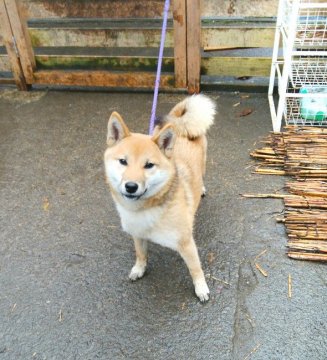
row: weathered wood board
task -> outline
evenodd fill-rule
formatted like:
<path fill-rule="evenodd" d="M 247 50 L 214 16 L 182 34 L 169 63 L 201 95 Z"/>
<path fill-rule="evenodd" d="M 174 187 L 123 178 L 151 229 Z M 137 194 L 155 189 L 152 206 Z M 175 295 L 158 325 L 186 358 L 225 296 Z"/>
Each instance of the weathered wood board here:
<path fill-rule="evenodd" d="M 7 13 L 10 20 L 10 25 L 16 49 L 17 49 L 19 56 L 20 63 L 23 70 L 26 80 L 30 85 L 33 81 L 33 73 L 35 66 L 35 61 L 33 51 L 30 40 L 29 36 L 26 36 L 27 32 L 28 32 L 25 21 L 21 21 L 21 16 L 20 9 L 16 0 L 2 0 L 4 1 Z"/>
<path fill-rule="evenodd" d="M 186 5 L 188 9 L 187 22 L 187 56 L 188 92 L 191 94 L 200 92 L 200 75 L 201 53 L 201 21 L 200 4 L 200 0 L 187 0 Z"/>
<path fill-rule="evenodd" d="M 216 57 L 212 58 L 201 58 L 201 75 L 218 76 L 216 75 L 223 76 L 245 77 L 250 76 L 269 76 L 270 72 L 271 64 L 271 57 Z"/>
<path fill-rule="evenodd" d="M 187 88 L 187 23 L 186 4 L 185 0 L 174 0 L 173 5 L 174 36 L 174 43 L 179 45 L 174 47 L 174 63 L 175 81 L 176 87 Z"/>
<path fill-rule="evenodd" d="M 203 48 L 216 48 L 223 47 L 227 48 L 256 47 L 273 47 L 275 28 L 275 19 L 272 18 L 258 19 L 253 18 L 244 20 L 240 19 L 202 19 L 202 30 L 201 43 Z"/>
<path fill-rule="evenodd" d="M 65 29 L 55 28 L 43 29 L 29 28 L 33 46 L 37 47 L 46 46 L 53 46 L 57 47 L 62 46 L 104 47 L 133 47 L 137 46 L 142 47 L 153 47 L 157 48 L 160 41 L 160 29 L 154 29 L 141 30 L 131 29 L 100 29 L 96 30 L 82 29 Z M 168 47 L 173 47 L 173 33 L 171 29 L 167 31 L 165 46 Z"/>
<path fill-rule="evenodd" d="M 14 85 L 15 83 L 15 81 L 13 77 L 2 77 L 2 74 L 0 77 L 0 84 L 3 85 Z"/>
<path fill-rule="evenodd" d="M 141 17 L 146 18 L 150 17 L 159 19 L 162 15 L 163 5 L 163 0 L 103 0 L 77 0 L 71 1 L 59 0 L 55 1 L 51 0 L 20 0 L 27 8 L 29 18 L 47 18 L 70 17 L 77 17 L 81 18 L 85 17 L 102 18 L 136 18 Z M 244 17 L 255 16 L 260 17 L 277 16 L 278 0 L 201 0 L 201 13 L 203 17 L 225 16 L 238 16 Z"/>
<path fill-rule="evenodd" d="M 105 70 L 110 71 L 137 71 L 156 72 L 158 58 L 157 49 L 151 48 L 85 48 L 67 47 L 57 48 L 52 47 L 48 48 L 36 48 L 35 50 L 37 69 L 44 69 L 48 70 L 55 69 Z M 162 72 L 174 72 L 174 60 L 172 47 L 164 50 L 164 56 L 162 64 Z"/>
<path fill-rule="evenodd" d="M 4 47 L 5 46 L 0 46 L 0 72 L 7 72 L 11 71 L 11 66 L 9 58 Z"/>
<path fill-rule="evenodd" d="M 28 20 L 28 31 L 35 54 L 36 71 L 35 77 L 26 71 L 29 82 L 45 83 L 47 75 L 52 84 L 79 85 L 95 84 L 102 81 L 99 74 L 104 74 L 104 79 L 112 86 L 118 86 L 120 81 L 126 81 L 128 87 L 133 84 L 137 87 L 153 87 L 153 77 L 156 71 L 158 51 L 160 41 L 164 0 L 110 0 L 76 0 L 72 1 L 32 0 L 16 0 L 25 9 L 24 13 Z M 254 49 L 269 48 L 273 47 L 278 0 L 227 0 L 172 0 L 165 43 L 165 55 L 163 61 L 163 71 L 167 76 L 163 86 L 167 88 L 172 87 L 173 79 L 177 88 L 185 88 L 189 83 L 189 91 L 199 91 L 199 68 L 203 77 L 231 76 L 238 77 L 268 77 L 270 72 L 271 58 Z M 0 52 L 0 71 L 7 71 L 9 66 L 8 57 Z M 240 49 L 253 48 L 247 53 L 231 52 L 227 54 L 217 50 L 226 49 Z M 137 80 L 141 74 L 147 74 L 142 83 L 132 79 L 134 74 Z M 195 23 L 201 17 L 201 31 L 195 31 Z M 88 80 L 83 80 L 83 70 Z M 200 3 L 196 12 L 194 5 Z M 188 10 L 188 16 L 181 17 Z M 70 70 L 73 77 L 67 76 Z M 93 69 L 96 75 L 90 75 Z M 109 72 L 115 73 L 110 78 Z"/>
<path fill-rule="evenodd" d="M 76 0 L 72 1 L 60 0 L 21 0 L 27 9 L 28 18 L 59 18 L 64 17 L 87 18 L 159 18 L 162 16 L 163 6 L 163 0 L 110 0 Z"/>
<path fill-rule="evenodd" d="M 136 71 L 155 72 L 157 64 L 157 55 L 155 51 L 148 48 L 144 49 L 116 48 L 111 49 L 95 48 L 90 49 L 70 48 L 35 48 L 37 68 L 40 70 L 66 70 L 64 69 L 87 70 L 126 71 L 138 72 Z M 245 50 L 206 52 L 202 54 L 201 65 L 201 74 L 211 76 L 219 75 L 222 76 L 269 76 L 271 64 L 271 58 L 269 49 L 265 49 L 255 56 L 251 53 L 251 49 L 243 49 Z M 174 73 L 174 66 L 173 49 L 166 49 L 164 56 L 162 68 L 163 72 L 170 73 Z M 0 65 L 3 58 L 4 56 L 0 58 Z"/>
<path fill-rule="evenodd" d="M 33 46 L 37 47 L 44 46 L 57 46 L 112 47 L 158 47 L 160 42 L 161 28 L 161 21 L 153 19 L 139 19 L 131 21 L 127 20 L 123 21 L 93 20 L 87 19 L 83 20 L 63 19 L 61 20 L 43 21 L 35 20 L 29 22 L 29 32 L 32 40 Z M 202 20 L 201 37 L 201 44 L 203 48 L 220 47 L 272 47 L 273 43 L 275 28 L 275 20 L 270 18 L 257 20 L 253 19 L 245 21 L 237 20 L 215 19 L 208 19 Z M 172 21 L 169 21 L 165 44 L 166 47 L 174 47 L 174 38 Z"/>
<path fill-rule="evenodd" d="M 278 5 L 279 1 L 277 0 L 202 0 L 201 15 L 205 17 L 223 16 L 248 17 L 266 17 L 277 16 Z"/>
<path fill-rule="evenodd" d="M 10 72 L 11 70 L 11 66 L 8 56 L 0 55 L 0 72 Z"/>
<path fill-rule="evenodd" d="M 155 81 L 155 74 L 153 73 L 137 72 L 139 73 L 121 72 L 91 71 L 49 71 L 43 70 L 34 72 L 35 83 L 40 84 L 57 85 L 80 86 L 100 86 L 120 88 L 122 87 L 143 88 L 152 89 Z M 161 79 L 161 88 L 166 89 L 174 89 L 174 76 L 170 75 L 162 74 Z"/>
<path fill-rule="evenodd" d="M 23 71 L 19 57 L 17 55 L 17 47 L 14 38 L 10 21 L 8 14 L 8 10 L 4 0 L 0 0 L 0 30 L 4 44 L 6 48 L 6 52 L 10 61 L 12 74 L 15 82 L 19 90 L 27 90 L 28 87 Z"/>

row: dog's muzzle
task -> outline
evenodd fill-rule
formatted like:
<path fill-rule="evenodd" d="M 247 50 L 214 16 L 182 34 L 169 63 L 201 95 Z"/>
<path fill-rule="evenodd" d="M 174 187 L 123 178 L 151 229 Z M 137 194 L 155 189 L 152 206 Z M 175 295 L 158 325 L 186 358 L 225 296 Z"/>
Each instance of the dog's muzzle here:
<path fill-rule="evenodd" d="M 122 193 L 122 195 L 126 198 L 134 200 L 138 200 L 139 199 L 144 195 L 147 190 L 147 189 L 142 193 L 141 194 L 137 194 L 138 189 L 139 191 L 139 186 L 137 183 L 133 182 L 126 182 L 124 186 L 124 190 Z"/>

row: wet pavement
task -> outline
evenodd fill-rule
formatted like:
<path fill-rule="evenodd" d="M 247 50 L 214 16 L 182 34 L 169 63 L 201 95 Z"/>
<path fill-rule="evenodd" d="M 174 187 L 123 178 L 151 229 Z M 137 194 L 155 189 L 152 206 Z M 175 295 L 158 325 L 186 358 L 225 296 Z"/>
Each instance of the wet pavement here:
<path fill-rule="evenodd" d="M 146 132 L 152 101 L 152 94 L 68 92 L 58 91 L 21 93 L 2 89 L 0 93 L 0 253 L 0 359 L 245 359 L 325 359 L 327 352 L 326 326 L 327 322 L 327 269 L 325 264 L 289 260 L 285 254 L 286 237 L 283 225 L 276 223 L 275 217 L 283 211 L 282 201 L 265 199 L 242 199 L 239 194 L 247 192 L 271 192 L 282 188 L 285 180 L 280 177 L 253 175 L 249 152 L 272 127 L 266 94 L 209 93 L 219 107 L 215 125 L 210 132 L 206 185 L 208 194 L 202 201 L 196 220 L 195 237 L 211 293 L 211 300 L 202 306 L 195 296 L 191 279 L 182 260 L 174 251 L 151 244 L 148 270 L 144 278 L 133 284 L 127 278 L 134 261 L 133 241 L 121 231 L 119 219 L 104 181 L 103 160 L 107 120 L 112 110 L 119 111 L 133 131 Z M 184 95 L 160 94 L 158 114 L 165 114 Z M 288 298 L 288 275 L 292 277 L 292 297 Z M 255 266 L 255 261 L 268 273 L 265 278 Z M 254 111 L 245 117 L 238 116 L 247 107 Z"/>

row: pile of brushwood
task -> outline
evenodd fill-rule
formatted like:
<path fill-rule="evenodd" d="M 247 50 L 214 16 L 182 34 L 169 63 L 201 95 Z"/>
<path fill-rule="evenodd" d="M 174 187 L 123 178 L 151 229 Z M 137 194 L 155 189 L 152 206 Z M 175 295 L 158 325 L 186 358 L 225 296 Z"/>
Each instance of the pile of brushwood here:
<path fill-rule="evenodd" d="M 288 126 L 283 133 L 271 133 L 264 141 L 264 146 L 251 153 L 252 157 L 260 161 L 254 172 L 262 174 L 287 175 L 292 177 L 286 184 L 285 189 L 288 193 L 258 194 L 244 194 L 245 197 L 263 197 L 280 198 L 284 199 L 285 209 L 284 216 L 277 221 L 284 222 L 288 236 L 288 256 L 292 258 L 322 261 L 327 261 L 327 129 L 321 128 Z"/>

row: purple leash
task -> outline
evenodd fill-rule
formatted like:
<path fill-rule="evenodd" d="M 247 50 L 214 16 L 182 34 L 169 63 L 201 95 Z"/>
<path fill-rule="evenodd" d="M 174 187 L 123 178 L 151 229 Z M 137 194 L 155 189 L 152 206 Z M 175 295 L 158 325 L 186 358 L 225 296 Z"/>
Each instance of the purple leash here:
<path fill-rule="evenodd" d="M 163 22 L 162 29 L 160 46 L 158 60 L 157 70 L 155 84 L 153 101 L 150 120 L 149 130 L 149 134 L 152 135 L 154 128 L 155 121 L 156 115 L 157 102 L 158 98 L 158 94 L 160 83 L 161 70 L 162 64 L 164 45 L 167 26 L 168 13 L 170 4 L 170 0 L 165 0 L 164 12 L 163 17 Z"/>

